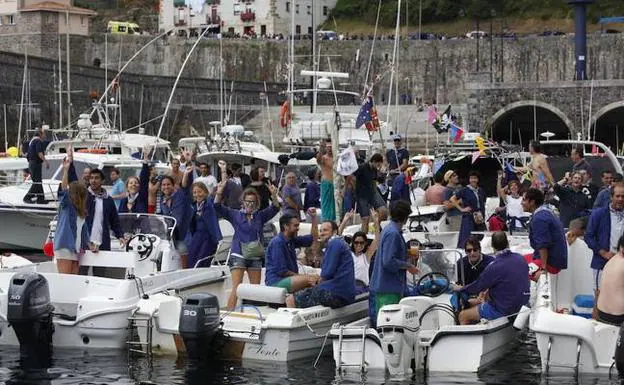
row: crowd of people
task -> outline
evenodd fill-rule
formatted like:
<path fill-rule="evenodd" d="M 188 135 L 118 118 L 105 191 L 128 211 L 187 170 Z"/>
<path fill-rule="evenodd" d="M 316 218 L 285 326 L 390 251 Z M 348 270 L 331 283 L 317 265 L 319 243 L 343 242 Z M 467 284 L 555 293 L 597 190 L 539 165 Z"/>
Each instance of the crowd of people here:
<path fill-rule="evenodd" d="M 327 142 L 322 145 L 317 156 L 318 169 L 310 169 L 303 198 L 295 173 L 286 173 L 283 184 L 271 182 L 264 167 L 254 167 L 248 176 L 240 164 L 218 161 L 218 176 L 212 175 L 208 165 L 194 161 L 192 153 L 186 152 L 171 162 L 171 170 L 165 175 L 158 175 L 149 163 L 149 151 L 145 151 L 141 175 L 122 181 L 118 170 L 111 171 L 112 191 L 109 195 L 102 186 L 105 177 L 100 169 L 87 169 L 78 179 L 70 150 L 63 164 L 63 177 L 59 195 L 60 209 L 54 248 L 59 272 L 76 274 L 80 272 L 80 255 L 85 251 L 110 250 L 112 233 L 122 245 L 127 242 L 120 228 L 118 213 L 157 213 L 174 217 L 178 223 L 172 238 L 183 268 L 206 266 L 215 254 L 223 237 L 217 220 L 229 221 L 234 230 L 229 260 L 232 275 L 233 289 L 227 305 L 231 310 L 237 305 L 236 290 L 247 272 L 249 283 L 260 284 L 262 267 L 266 268 L 266 285 L 283 288 L 288 292 L 287 305 L 301 307 L 319 305 L 341 307 L 353 302 L 357 293 L 368 289 L 371 303 L 371 320 L 382 306 L 398 302 L 406 293 L 407 275 L 420 275 L 419 253 L 409 249 L 401 234 L 412 212 L 410 183 L 415 169 L 409 165 L 409 152 L 402 147 L 402 138 L 396 135 L 393 147 L 384 154 L 372 154 L 367 160 L 357 154 L 357 163 L 345 178 L 341 222 L 337 223 L 332 150 Z M 458 279 L 453 289 L 466 298 L 467 305 L 458 318 L 463 323 L 471 323 L 483 318 L 492 319 L 516 313 L 528 298 L 529 274 L 527 260 L 510 251 L 506 234 L 500 230 L 492 235 L 492 246 L 497 256 L 482 255 L 478 231 L 491 230 L 522 229 L 528 232 L 538 270 L 531 278 L 536 279 L 545 271 L 555 275 L 567 267 L 568 244 L 582 235 L 594 254 L 591 266 L 594 270 L 596 292 L 614 290 L 612 270 L 620 269 L 622 234 L 624 230 L 624 187 L 621 176 L 606 170 L 601 173 L 603 185 L 599 190 L 591 181 L 592 171 L 579 149 L 572 152 L 573 168 L 562 180 L 555 182 L 537 143 L 531 143 L 532 160 L 527 167 L 514 169 L 516 177 L 531 171 L 529 179 L 498 176 L 497 189 L 502 204 L 493 217 L 506 216 L 501 225 L 485 218 L 485 194 L 476 171 L 469 172 L 467 184 L 462 186 L 457 171 L 447 170 L 436 177 L 425 193 L 427 204 L 442 204 L 446 211 L 449 229 L 459 232 L 457 248 L 464 249 L 466 256 L 457 263 Z M 608 321 L 624 316 L 624 309 L 603 292 L 597 311 L 601 319 Z M 352 236 L 349 244 L 341 235 L 356 213 L 361 217 L 361 230 Z M 264 237 L 266 225 L 279 214 L 279 234 L 268 242 Z M 320 274 L 300 274 L 299 260 L 320 269 Z M 311 222 L 311 234 L 299 236 L 301 221 Z M 549 199 L 558 196 L 559 215 L 554 211 Z M 305 247 L 304 258 L 296 251 Z M 35 143 L 32 154 L 39 154 Z M 46 161 L 33 155 L 34 161 Z M 385 219 L 391 220 L 382 228 Z"/>

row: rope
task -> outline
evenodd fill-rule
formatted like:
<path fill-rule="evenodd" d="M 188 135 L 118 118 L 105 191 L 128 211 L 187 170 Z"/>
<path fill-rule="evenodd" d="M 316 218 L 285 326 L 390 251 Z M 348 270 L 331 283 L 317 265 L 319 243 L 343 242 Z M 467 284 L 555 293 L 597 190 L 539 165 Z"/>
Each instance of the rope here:
<path fill-rule="evenodd" d="M 321 349 L 314 363 L 313 368 L 317 369 L 317 365 L 320 358 L 322 356 L 327 339 L 330 333 L 330 331 L 328 331 L 325 335 Z"/>

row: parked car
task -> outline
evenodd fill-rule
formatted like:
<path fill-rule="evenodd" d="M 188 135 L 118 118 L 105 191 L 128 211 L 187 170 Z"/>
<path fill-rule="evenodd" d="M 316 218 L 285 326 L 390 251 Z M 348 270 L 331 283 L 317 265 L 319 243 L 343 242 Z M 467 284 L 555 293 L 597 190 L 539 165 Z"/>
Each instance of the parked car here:
<path fill-rule="evenodd" d="M 488 36 L 486 32 L 482 31 L 471 31 L 466 34 L 466 37 L 470 39 L 478 39 L 476 38 L 482 39 Z"/>

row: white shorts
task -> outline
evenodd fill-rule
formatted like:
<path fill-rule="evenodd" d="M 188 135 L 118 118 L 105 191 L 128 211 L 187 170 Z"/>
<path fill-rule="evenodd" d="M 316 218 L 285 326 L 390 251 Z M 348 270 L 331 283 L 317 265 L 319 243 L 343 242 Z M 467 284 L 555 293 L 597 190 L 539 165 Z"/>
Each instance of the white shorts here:
<path fill-rule="evenodd" d="M 54 250 L 54 258 L 58 260 L 59 259 L 67 260 L 78 261 L 78 257 L 77 253 L 73 252 L 68 249 L 62 248 L 63 249 Z"/>

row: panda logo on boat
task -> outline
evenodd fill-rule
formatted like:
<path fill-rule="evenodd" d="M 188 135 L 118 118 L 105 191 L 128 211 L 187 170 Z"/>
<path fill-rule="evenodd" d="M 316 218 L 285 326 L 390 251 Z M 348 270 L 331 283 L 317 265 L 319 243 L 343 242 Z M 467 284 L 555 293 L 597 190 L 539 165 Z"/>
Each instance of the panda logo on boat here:
<path fill-rule="evenodd" d="M 126 247 L 126 251 L 135 251 L 139 256 L 139 261 L 143 261 L 147 259 L 152 253 L 158 240 L 158 236 L 147 234 L 137 234 L 131 238 Z"/>

